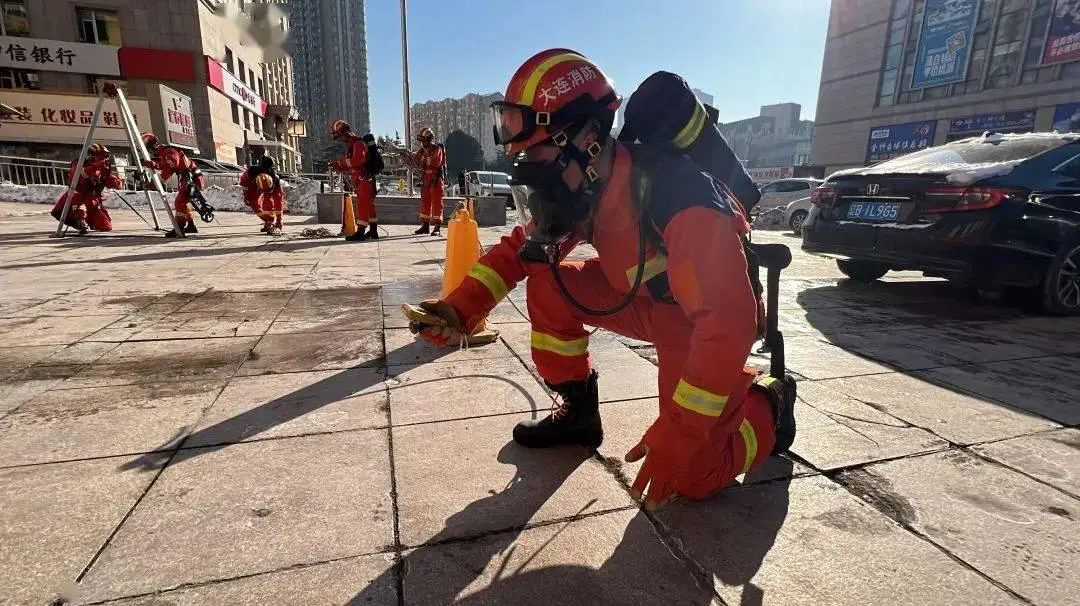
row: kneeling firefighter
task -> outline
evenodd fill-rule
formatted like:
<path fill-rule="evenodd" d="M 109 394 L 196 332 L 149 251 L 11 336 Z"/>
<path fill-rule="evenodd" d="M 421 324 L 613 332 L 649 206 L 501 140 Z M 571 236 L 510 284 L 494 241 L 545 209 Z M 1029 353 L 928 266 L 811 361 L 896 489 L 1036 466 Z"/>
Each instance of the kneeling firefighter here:
<path fill-rule="evenodd" d="M 717 141 L 723 144 L 723 167 L 736 161 L 703 107 L 686 87 L 692 103 L 671 137 L 674 148 L 665 150 L 614 140 L 608 135 L 621 100 L 608 77 L 594 63 L 575 51 L 554 48 L 529 58 L 512 77 L 503 100 L 492 105 L 496 143 L 517 159 L 512 176 L 516 203 L 532 217 L 482 256 L 461 285 L 444 299 L 419 304 L 434 320 L 414 327 L 422 337 L 439 344 L 457 345 L 518 282 L 527 278 L 527 305 L 532 326 L 531 351 L 537 370 L 562 402 L 544 419 L 521 422 L 514 428 L 513 439 L 522 446 L 539 448 L 574 443 L 596 448 L 604 438 L 599 410 L 598 376 L 589 356 L 586 324 L 655 344 L 659 359 L 659 416 L 625 458 L 629 463 L 645 458 L 632 487 L 635 495 L 647 494 L 646 507 L 655 509 L 676 495 L 699 500 L 717 492 L 738 475 L 757 467 L 771 454 L 786 451 L 793 442 L 795 386 L 791 377 L 765 378 L 744 366 L 758 334 L 760 296 L 750 278 L 744 246 L 749 229 L 745 211 L 733 191 L 750 183 L 739 166 L 736 188 L 704 169 L 684 154 L 691 144 L 709 147 L 714 166 Z M 562 260 L 578 243 L 588 241 L 596 248 L 597 257 L 583 261 Z M 667 105 L 638 108 L 643 115 L 677 114 Z M 755 204 L 759 195 L 751 182 L 747 191 Z"/>

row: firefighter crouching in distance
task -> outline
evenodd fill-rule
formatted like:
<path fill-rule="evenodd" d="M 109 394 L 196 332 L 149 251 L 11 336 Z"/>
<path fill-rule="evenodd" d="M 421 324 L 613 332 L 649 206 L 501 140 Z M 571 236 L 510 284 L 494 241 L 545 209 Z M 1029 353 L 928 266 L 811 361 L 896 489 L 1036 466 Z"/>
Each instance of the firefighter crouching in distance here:
<path fill-rule="evenodd" d="M 71 196 L 70 206 L 64 224 L 78 230 L 80 235 L 85 235 L 90 231 L 107 232 L 113 229 L 110 215 L 103 205 L 105 189 L 120 189 L 124 182 L 112 168 L 109 149 L 100 143 L 93 143 L 88 148 L 83 167 Z M 51 215 L 59 221 L 69 193 L 65 190 L 52 209 Z M 78 159 L 71 162 L 68 185 L 75 181 Z"/>

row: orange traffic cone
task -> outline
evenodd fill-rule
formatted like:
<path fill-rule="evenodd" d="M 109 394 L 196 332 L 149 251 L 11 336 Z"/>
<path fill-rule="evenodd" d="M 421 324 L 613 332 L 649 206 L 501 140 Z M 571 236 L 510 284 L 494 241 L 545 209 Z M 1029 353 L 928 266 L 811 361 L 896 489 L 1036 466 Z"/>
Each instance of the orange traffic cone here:
<path fill-rule="evenodd" d="M 466 200 L 456 212 L 449 222 L 447 233 L 446 258 L 442 292 L 443 299 L 459 286 L 480 256 L 478 227 L 472 213 L 471 201 Z"/>
<path fill-rule="evenodd" d="M 354 235 L 357 231 L 353 202 L 353 196 L 349 194 L 343 194 L 343 218 L 342 231 L 346 237 Z"/>

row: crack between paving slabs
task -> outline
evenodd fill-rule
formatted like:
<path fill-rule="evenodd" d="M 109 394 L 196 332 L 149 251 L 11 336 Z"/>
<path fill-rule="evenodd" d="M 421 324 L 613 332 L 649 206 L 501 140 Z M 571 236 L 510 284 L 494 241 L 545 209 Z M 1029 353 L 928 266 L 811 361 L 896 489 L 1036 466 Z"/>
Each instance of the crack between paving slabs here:
<path fill-rule="evenodd" d="M 1074 494 L 1064 489 L 1032 475 L 1020 469 L 966 447 L 962 447 L 959 449 L 979 459 L 1016 473 L 1045 486 L 1053 489 L 1071 498 L 1080 500 L 1080 495 Z"/>

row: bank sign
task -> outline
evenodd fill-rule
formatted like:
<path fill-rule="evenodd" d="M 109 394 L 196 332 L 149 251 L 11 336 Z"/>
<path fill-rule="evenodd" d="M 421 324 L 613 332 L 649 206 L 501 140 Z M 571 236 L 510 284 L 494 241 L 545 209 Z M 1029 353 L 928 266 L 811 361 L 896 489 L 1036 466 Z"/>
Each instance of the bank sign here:
<path fill-rule="evenodd" d="M 254 112 L 261 117 L 265 117 L 268 104 L 252 89 L 227 70 L 218 62 L 214 58 L 207 56 L 206 60 L 208 79 L 211 86 L 242 106 Z"/>
<path fill-rule="evenodd" d="M 9 36 L 0 36 L 0 67 L 28 70 L 65 72 L 85 74 L 95 74 L 117 76 L 121 74 L 119 60 L 119 47 L 115 46 Z"/>
<path fill-rule="evenodd" d="M 962 81 L 966 78 L 974 27 L 978 13 L 980 0 L 927 0 L 911 86 L 915 89 Z"/>
<path fill-rule="evenodd" d="M 926 121 L 876 127 L 872 128 L 869 137 L 865 163 L 873 164 L 894 158 L 932 146 L 937 121 Z"/>

